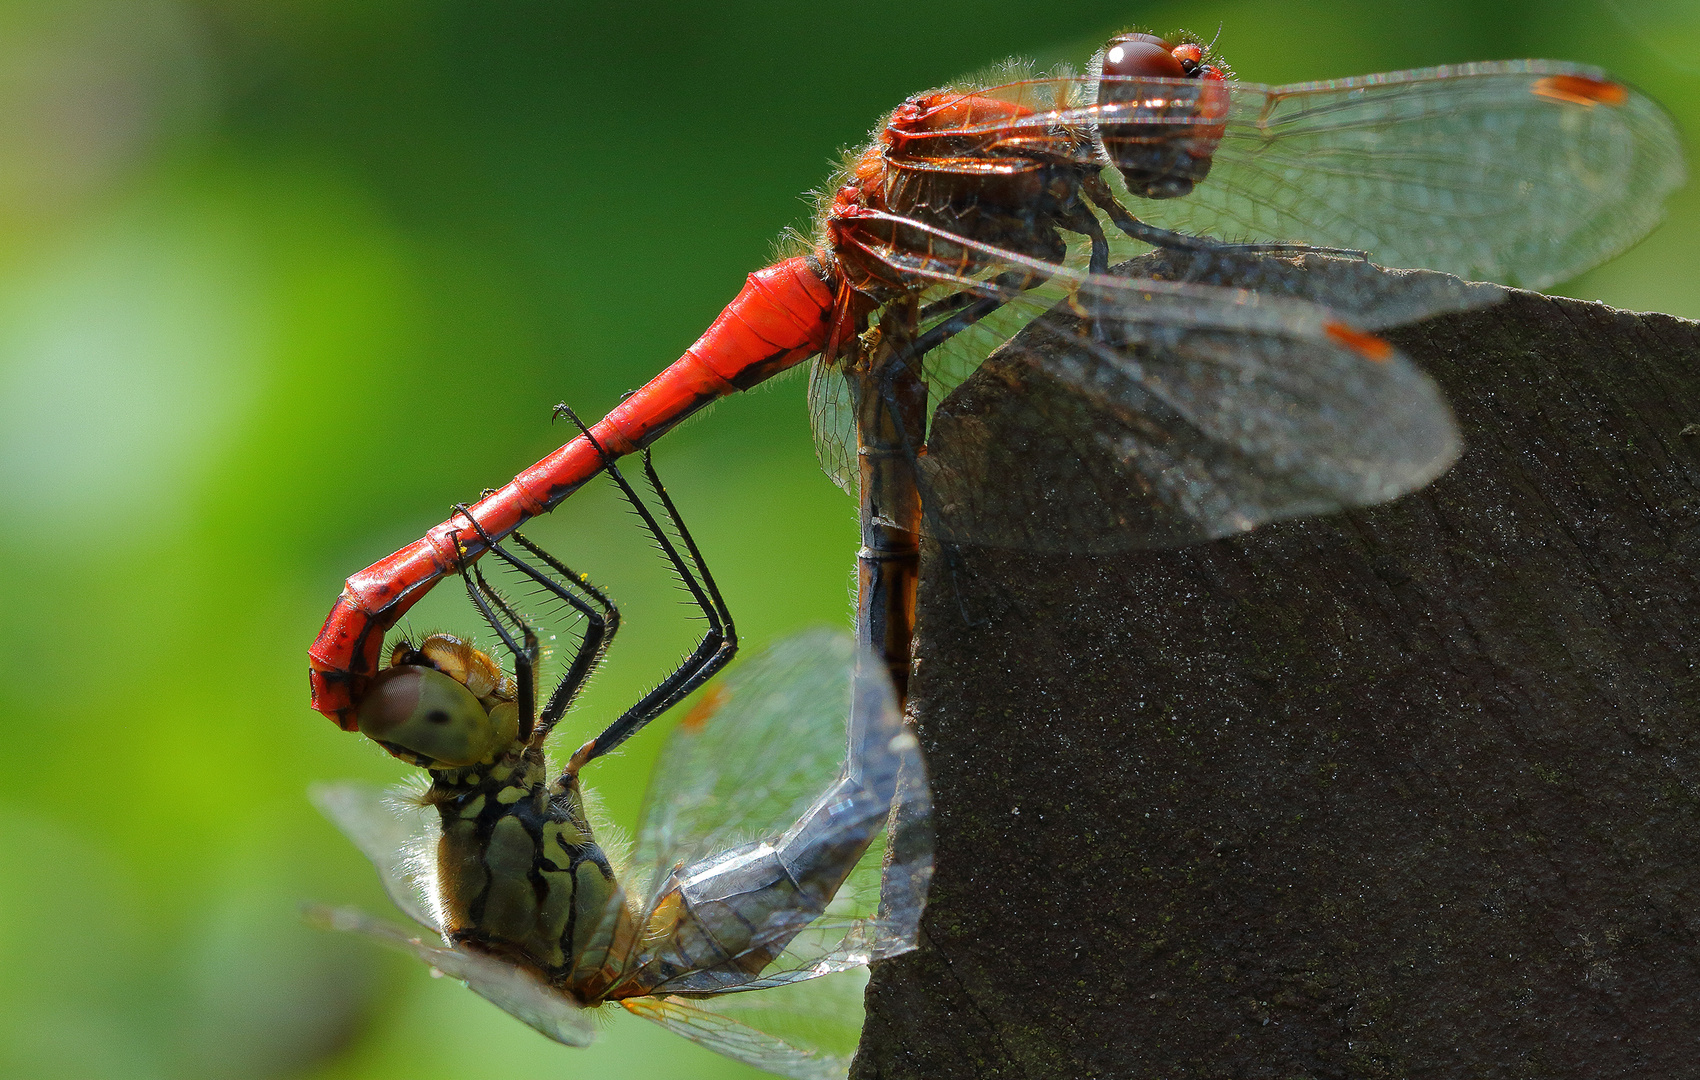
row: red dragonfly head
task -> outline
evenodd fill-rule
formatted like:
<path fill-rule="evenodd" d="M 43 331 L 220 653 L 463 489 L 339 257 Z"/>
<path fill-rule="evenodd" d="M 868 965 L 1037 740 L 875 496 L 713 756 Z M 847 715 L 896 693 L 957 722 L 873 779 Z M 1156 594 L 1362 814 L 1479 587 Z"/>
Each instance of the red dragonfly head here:
<path fill-rule="evenodd" d="M 1131 32 L 1114 36 L 1094 58 L 1091 66 L 1101 118 L 1095 134 L 1104 160 L 1119 170 L 1132 193 L 1149 198 L 1169 198 L 1187 195 L 1209 172 L 1212 156 L 1223 134 L 1229 98 L 1225 82 L 1231 72 L 1211 56 L 1209 46 L 1189 40 L 1176 45 L 1149 33 Z"/>

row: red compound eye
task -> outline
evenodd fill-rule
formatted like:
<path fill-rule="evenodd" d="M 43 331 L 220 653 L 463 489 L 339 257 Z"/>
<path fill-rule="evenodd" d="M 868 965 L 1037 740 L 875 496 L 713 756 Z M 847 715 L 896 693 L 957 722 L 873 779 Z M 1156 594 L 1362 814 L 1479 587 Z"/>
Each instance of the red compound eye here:
<path fill-rule="evenodd" d="M 1104 160 L 1118 169 L 1132 194 L 1153 199 L 1176 198 L 1190 193 L 1208 174 L 1214 154 L 1224 134 L 1228 99 L 1224 70 L 1205 63 L 1207 48 L 1193 40 L 1176 45 L 1148 33 L 1127 33 L 1111 39 L 1094 61 L 1098 74 L 1095 138 Z"/>
<path fill-rule="evenodd" d="M 1177 50 L 1161 39 L 1149 34 L 1129 34 L 1113 40 L 1106 46 L 1103 58 L 1102 75 L 1108 77 L 1184 78 L 1189 74 L 1176 54 Z"/>

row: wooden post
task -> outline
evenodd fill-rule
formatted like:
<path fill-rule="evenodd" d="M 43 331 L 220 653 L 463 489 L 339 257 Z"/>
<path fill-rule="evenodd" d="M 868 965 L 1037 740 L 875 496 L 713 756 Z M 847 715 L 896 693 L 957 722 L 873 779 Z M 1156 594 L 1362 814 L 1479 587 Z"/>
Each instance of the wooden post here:
<path fill-rule="evenodd" d="M 1199 547 L 1082 558 L 974 548 L 924 560 L 914 706 L 935 789 L 937 865 L 921 950 L 877 967 L 855 1077 L 903 1080 L 1496 1077 L 1691 1077 L 1700 1039 L 1700 324 L 1516 291 L 1500 306 L 1436 319 L 1387 334 L 1445 388 L 1468 443 L 1462 461 L 1429 489 L 1384 507 L 1274 526 Z"/>

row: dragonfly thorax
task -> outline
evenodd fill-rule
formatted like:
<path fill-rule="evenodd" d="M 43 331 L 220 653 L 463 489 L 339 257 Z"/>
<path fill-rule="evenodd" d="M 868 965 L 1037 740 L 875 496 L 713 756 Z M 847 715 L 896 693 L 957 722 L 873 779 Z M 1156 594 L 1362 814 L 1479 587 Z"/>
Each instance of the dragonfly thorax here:
<path fill-rule="evenodd" d="M 1065 258 L 1066 245 L 1057 228 L 1081 215 L 1080 185 L 1087 172 L 1074 161 L 979 128 L 1019 122 L 1032 111 L 1025 105 L 975 95 L 940 91 L 913 98 L 893 112 L 875 138 L 854 161 L 824 216 L 825 241 L 851 287 L 881 303 L 924 286 L 924 274 L 970 277 L 1002 267 L 1003 259 L 990 250 L 1051 262 Z M 940 157 L 957 163 L 954 169 L 938 168 Z"/>
<path fill-rule="evenodd" d="M 469 944 L 538 969 L 551 981 L 562 982 L 570 973 L 572 960 L 602 927 L 607 915 L 624 915 L 612 866 L 593 834 L 576 774 L 550 782 L 547 763 L 540 749 L 529 748 L 508 755 L 494 765 L 432 771 L 433 784 L 424 800 L 437 808 L 443 825 L 436 852 L 435 899 L 444 932 L 451 942 Z"/>

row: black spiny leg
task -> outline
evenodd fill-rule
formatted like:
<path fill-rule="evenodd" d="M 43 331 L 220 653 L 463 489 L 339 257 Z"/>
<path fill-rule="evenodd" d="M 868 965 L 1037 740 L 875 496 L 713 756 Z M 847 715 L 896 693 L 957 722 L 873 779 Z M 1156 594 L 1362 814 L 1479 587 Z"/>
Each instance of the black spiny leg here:
<path fill-rule="evenodd" d="M 535 580 L 539 580 L 585 615 L 587 623 L 581 643 L 567 672 L 556 686 L 543 710 L 538 723 L 539 732 L 546 736 L 563 716 L 611 645 L 620 625 L 619 611 L 609 598 L 583 575 L 576 573 L 553 556 L 516 532 L 511 538 L 591 598 L 596 610 L 583 606 L 569 594 L 555 589 L 546 575 L 532 574 Z M 515 562 L 531 574 L 532 569 L 525 564 Z"/>
<path fill-rule="evenodd" d="M 1362 250 L 1316 246 L 1292 242 L 1229 243 L 1202 238 L 1149 225 L 1135 216 L 1121 203 L 1101 177 L 1091 176 L 1083 182 L 1082 189 L 1090 201 L 1104 211 L 1119 229 L 1134 239 L 1158 248 L 1199 252 L 1288 253 L 1315 253 L 1356 258 L 1368 261 L 1370 255 Z"/>
<path fill-rule="evenodd" d="M 645 525 L 709 624 L 700 643 L 678 668 L 574 755 L 568 773 L 607 753 L 702 684 L 731 659 L 738 645 L 731 616 L 696 546 L 655 471 L 647 449 L 643 457 L 646 476 L 691 558 L 681 556 L 676 546 L 618 468 L 614 460 L 574 412 L 564 405 L 557 407 L 557 415 L 570 418 L 601 456 L 605 468 Z"/>
<path fill-rule="evenodd" d="M 1109 245 L 1097 217 L 1088 208 L 1077 202 L 1073 202 L 1069 213 L 1058 216 L 1057 223 L 1060 228 L 1086 236 L 1089 240 L 1091 248 L 1088 272 L 1095 275 L 1107 273 L 1109 266 Z"/>
<path fill-rule="evenodd" d="M 1101 177 L 1092 174 L 1082 181 L 1082 190 L 1089 200 L 1107 214 L 1113 224 L 1132 238 L 1155 247 L 1196 251 L 1213 251 L 1219 246 L 1210 241 L 1146 224 L 1124 207 Z"/>
<path fill-rule="evenodd" d="M 904 362 L 935 347 L 994 312 L 1022 292 L 1040 285 L 1048 279 L 1027 269 L 1007 271 L 983 282 L 977 282 L 920 309 L 917 316 L 917 324 L 925 324 L 951 315 L 914 339 L 896 360 Z"/>
<path fill-rule="evenodd" d="M 475 563 L 461 569 L 471 598 L 514 656 L 522 741 L 538 743 L 546 737 L 570 705 L 610 645 L 619 627 L 619 612 L 613 603 L 600 589 L 516 531 L 508 537 L 559 575 L 559 579 L 518 557 L 489 535 L 470 514 L 465 514 L 486 547 L 503 562 L 579 612 L 586 620 L 586 626 L 569 668 L 552 693 L 540 717 L 535 710 L 535 671 L 538 651 L 533 630 L 487 582 Z M 526 645 L 521 648 L 495 613 L 497 609 L 523 633 Z"/>
<path fill-rule="evenodd" d="M 535 671 L 540 652 L 535 633 L 529 624 L 513 610 L 495 589 L 489 585 L 478 565 L 467 561 L 462 554 L 461 573 L 469 597 L 513 657 L 521 741 L 528 740 L 535 715 Z M 454 509 L 468 519 L 489 547 L 494 548 L 490 537 L 462 503 Z M 514 637 L 514 630 L 522 636 L 523 644 Z"/>

